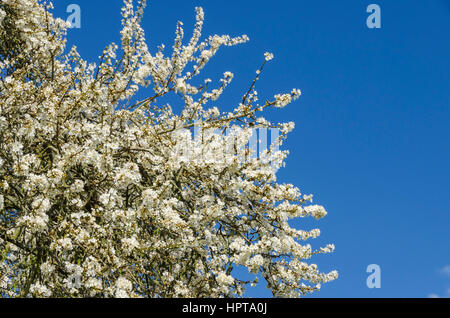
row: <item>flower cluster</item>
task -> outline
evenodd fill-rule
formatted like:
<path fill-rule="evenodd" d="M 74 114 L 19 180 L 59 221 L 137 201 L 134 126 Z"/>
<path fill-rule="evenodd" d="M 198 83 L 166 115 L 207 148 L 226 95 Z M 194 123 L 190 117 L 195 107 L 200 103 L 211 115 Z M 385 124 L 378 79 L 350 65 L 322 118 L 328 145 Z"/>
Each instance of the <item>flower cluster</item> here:
<path fill-rule="evenodd" d="M 67 23 L 52 16 L 49 5 L 36 0 L 2 0 L 0 6 L 0 295 L 7 297 L 224 297 L 243 296 L 247 286 L 257 283 L 257 276 L 263 277 L 274 296 L 296 297 L 319 289 L 321 284 L 337 278 L 335 270 L 327 274 L 319 272 L 316 265 L 306 263 L 314 254 L 333 252 L 333 244 L 316 250 L 302 241 L 319 236 L 320 230 L 303 231 L 290 227 L 289 219 L 310 216 L 319 219 L 327 214 L 323 207 L 309 204 L 313 196 L 303 195 L 294 185 L 277 183 L 275 170 L 283 164 L 288 152 L 270 148 L 262 158 L 253 158 L 248 146 L 254 127 L 279 129 L 278 144 L 282 144 L 294 123 L 273 124 L 260 115 L 263 110 L 272 107 L 284 107 L 300 96 L 300 90 L 278 95 L 260 104 L 255 86 L 263 67 L 233 111 L 223 112 L 210 103 L 217 101 L 235 75 L 227 71 L 215 87 L 209 79 L 193 80 L 222 46 L 233 46 L 247 41 L 249 37 L 212 36 L 200 41 L 204 17 L 202 9 L 196 8 L 196 23 L 192 37 L 185 44 L 182 23 L 178 23 L 171 55 L 167 55 L 163 45 L 153 54 L 148 49 L 141 23 L 146 1 L 125 0 L 120 45 L 111 44 L 105 48 L 98 64 L 90 64 L 82 59 L 75 48 L 65 50 Z M 171 94 L 182 99 L 183 109 L 177 112 L 162 99 Z M 256 280 L 243 279 L 235 269 L 238 265 L 246 267 Z M 138 101 L 134 96 L 138 89 L 151 87 L 149 98 Z M 266 52 L 264 64 L 274 56 Z"/>

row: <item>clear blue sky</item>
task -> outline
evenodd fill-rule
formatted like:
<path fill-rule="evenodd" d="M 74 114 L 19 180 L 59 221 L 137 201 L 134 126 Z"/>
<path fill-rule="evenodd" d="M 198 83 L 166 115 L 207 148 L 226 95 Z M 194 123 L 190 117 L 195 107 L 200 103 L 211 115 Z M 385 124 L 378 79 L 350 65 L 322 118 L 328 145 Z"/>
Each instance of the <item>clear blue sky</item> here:
<path fill-rule="evenodd" d="M 319 227 L 322 231 L 321 238 L 311 242 L 314 248 L 326 243 L 336 244 L 336 253 L 314 257 L 313 261 L 324 271 L 338 269 L 340 277 L 337 281 L 327 284 L 313 297 L 426 297 L 431 294 L 448 297 L 450 293 L 450 276 L 440 272 L 450 261 L 450 192 L 449 179 L 450 145 L 449 141 L 450 107 L 450 0 L 418 1 L 365 1 L 297 0 L 259 1 L 154 0 L 149 2 L 144 21 L 149 46 L 154 50 L 161 42 L 171 47 L 177 19 L 183 21 L 187 38 L 191 33 L 195 15 L 194 6 L 202 6 L 205 11 L 204 36 L 214 33 L 235 35 L 246 34 L 251 38 L 249 43 L 236 47 L 223 49 L 204 71 L 215 80 L 224 71 L 234 72 L 235 79 L 219 105 L 230 105 L 239 99 L 261 62 L 265 51 L 273 52 L 276 58 L 268 64 L 258 86 L 261 99 L 295 87 L 302 90 L 303 96 L 285 109 L 269 113 L 268 118 L 275 122 L 296 121 L 296 129 L 290 134 L 286 147 L 291 151 L 286 168 L 279 171 L 279 181 L 297 184 L 304 193 L 315 193 L 315 203 L 324 205 L 330 214 L 321 221 L 302 220 L 296 223 L 301 228 Z M 121 0 L 56 0 L 54 15 L 66 19 L 66 6 L 74 2 L 81 7 L 82 28 L 68 31 L 70 45 L 75 43 L 84 58 L 94 61 L 107 43 L 119 41 Z M 368 29 L 366 25 L 366 6 L 376 2 L 381 8 L 382 29 Z M 381 289 L 366 288 L 366 267 L 373 263 L 381 266 Z M 271 296 L 264 288 L 255 288 L 248 295 L 258 297 Z"/>

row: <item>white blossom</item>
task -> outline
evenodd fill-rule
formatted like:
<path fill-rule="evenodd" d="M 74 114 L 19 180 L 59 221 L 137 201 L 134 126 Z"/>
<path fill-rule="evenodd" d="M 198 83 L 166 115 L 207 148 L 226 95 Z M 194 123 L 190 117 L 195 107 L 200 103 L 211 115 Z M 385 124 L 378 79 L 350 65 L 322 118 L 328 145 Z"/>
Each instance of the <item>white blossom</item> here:
<path fill-rule="evenodd" d="M 274 55 L 273 54 L 269 52 L 265 52 L 264 54 L 266 62 L 267 61 L 269 61 L 273 59 L 274 57 Z"/>
<path fill-rule="evenodd" d="M 248 36 L 213 35 L 202 38 L 204 11 L 195 7 L 196 19 L 192 36 L 186 40 L 182 22 L 177 24 L 174 42 L 169 53 L 163 44 L 155 51 L 149 50 L 141 21 L 146 4 L 144 0 L 124 0 L 120 43 L 107 45 L 97 63 L 89 63 L 80 56 L 76 47 L 66 48 L 67 23 L 52 16 L 50 4 L 35 0 L 2 0 L 0 4 L 0 20 L 11 19 L 14 29 L 0 28 L 0 42 L 11 45 L 7 56 L 0 56 L 0 251 L 7 251 L 0 265 L 0 297 L 225 297 L 243 296 L 247 287 L 263 277 L 274 297 L 297 297 L 318 290 L 322 284 L 337 278 L 337 272 L 321 273 L 315 264 L 306 263 L 316 254 L 333 252 L 333 243 L 316 249 L 304 241 L 316 238 L 321 234 L 319 229 L 301 230 L 290 225 L 290 220 L 299 217 L 323 218 L 327 213 L 321 205 L 311 205 L 312 195 L 303 194 L 294 185 L 277 183 L 277 170 L 284 166 L 288 151 L 279 148 L 295 126 L 293 122 L 275 124 L 261 114 L 265 109 L 285 107 L 302 96 L 299 88 L 267 98 L 255 87 L 264 70 L 261 66 L 251 87 L 234 105 L 220 105 L 222 96 L 236 75 L 227 70 L 217 82 L 200 76 L 203 68 L 221 49 L 248 42 Z M 252 145 L 255 129 L 276 130 L 275 144 L 257 154 Z M 232 270 L 237 266 L 247 267 L 251 280 Z M 147 98 L 138 101 L 137 92 L 144 87 Z M 274 57 L 266 51 L 262 65 Z"/>

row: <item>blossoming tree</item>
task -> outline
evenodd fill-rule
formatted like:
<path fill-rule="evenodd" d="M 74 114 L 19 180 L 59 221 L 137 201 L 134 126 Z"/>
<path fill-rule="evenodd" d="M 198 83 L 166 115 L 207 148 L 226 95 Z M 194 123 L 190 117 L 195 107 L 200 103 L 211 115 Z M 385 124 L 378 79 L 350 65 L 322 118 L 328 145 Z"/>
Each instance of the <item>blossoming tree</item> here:
<path fill-rule="evenodd" d="M 0 294 L 5 297 L 227 297 L 243 296 L 247 287 L 261 276 L 275 297 L 296 297 L 320 289 L 320 284 L 336 279 L 337 272 L 320 273 L 315 264 L 306 263 L 314 254 L 331 252 L 335 247 L 331 244 L 316 250 L 301 241 L 319 236 L 320 230 L 305 231 L 292 228 L 288 222 L 291 218 L 311 216 L 318 219 L 327 214 L 322 206 L 309 204 L 313 196 L 303 195 L 293 185 L 276 183 L 276 170 L 282 166 L 287 153 L 272 145 L 258 157 L 253 156 L 249 141 L 255 128 L 279 129 L 279 146 L 294 124 L 273 124 L 261 116 L 265 108 L 283 107 L 300 96 L 300 91 L 296 89 L 259 104 L 255 85 L 262 69 L 233 111 L 223 112 L 209 103 L 218 99 L 234 76 L 226 71 L 218 84 L 199 78 L 200 71 L 222 46 L 231 46 L 246 42 L 247 36 L 233 37 L 216 35 L 200 40 L 204 16 L 202 8 L 196 8 L 196 23 L 192 37 L 185 41 L 181 22 L 176 26 L 176 38 L 169 56 L 162 45 L 156 53 L 149 52 L 141 24 L 145 1 L 125 0 L 122 15 L 121 46 L 113 44 L 106 47 L 97 64 L 89 64 L 78 55 L 76 48 L 65 50 L 67 23 L 51 15 L 51 5 L 34 0 L 3 0 L 0 5 Z M 184 107 L 179 110 L 161 102 L 170 94 L 179 99 Z M 149 97 L 138 101 L 135 95 L 139 88 L 146 88 Z M 246 268 L 256 279 L 242 279 L 239 268 Z M 266 52 L 264 64 L 274 56 Z"/>

